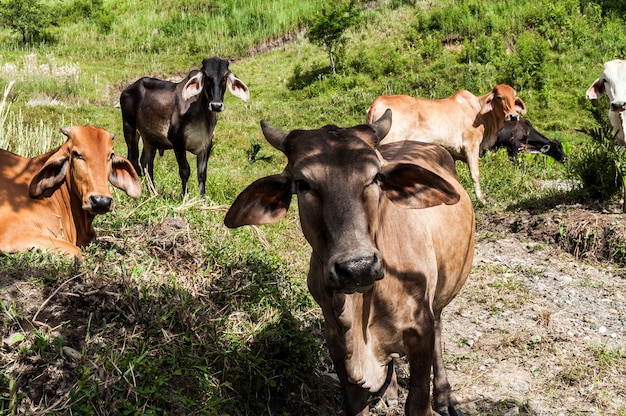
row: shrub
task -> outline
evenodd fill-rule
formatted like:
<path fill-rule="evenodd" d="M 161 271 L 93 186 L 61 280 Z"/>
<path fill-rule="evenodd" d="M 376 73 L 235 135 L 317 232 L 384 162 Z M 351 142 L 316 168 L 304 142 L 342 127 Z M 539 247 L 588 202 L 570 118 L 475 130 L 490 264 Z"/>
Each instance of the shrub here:
<path fill-rule="evenodd" d="M 23 44 L 53 40 L 48 30 L 54 20 L 54 14 L 51 8 L 37 0 L 5 0 L 0 3 L 0 20 L 3 26 L 7 27 L 21 35 Z"/>

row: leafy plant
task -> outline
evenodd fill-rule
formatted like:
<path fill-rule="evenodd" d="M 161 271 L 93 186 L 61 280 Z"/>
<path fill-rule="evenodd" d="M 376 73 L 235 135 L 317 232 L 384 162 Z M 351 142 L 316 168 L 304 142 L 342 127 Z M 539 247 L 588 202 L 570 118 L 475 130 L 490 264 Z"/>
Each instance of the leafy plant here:
<path fill-rule="evenodd" d="M 360 10 L 356 4 L 356 0 L 349 0 L 349 2 L 345 1 L 330 2 L 325 3 L 318 13 L 308 21 L 307 36 L 312 43 L 325 48 L 328 54 L 331 68 L 333 73 L 336 73 L 337 66 L 344 54 L 344 49 L 346 42 L 345 32 L 351 27 L 357 24 L 360 14 Z"/>
<path fill-rule="evenodd" d="M 47 31 L 54 21 L 54 17 L 51 8 L 38 0 L 6 0 L 0 3 L 0 20 L 4 26 L 8 27 L 20 34 L 22 39 L 22 43 L 26 44 L 50 39 L 49 35 Z"/>

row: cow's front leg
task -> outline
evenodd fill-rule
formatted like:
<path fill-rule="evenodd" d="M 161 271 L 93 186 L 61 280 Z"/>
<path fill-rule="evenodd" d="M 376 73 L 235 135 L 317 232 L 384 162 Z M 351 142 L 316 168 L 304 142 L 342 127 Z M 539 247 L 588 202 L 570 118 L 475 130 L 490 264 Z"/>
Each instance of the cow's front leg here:
<path fill-rule="evenodd" d="M 182 149 L 180 146 L 174 148 L 176 158 L 179 168 L 179 175 L 181 179 L 182 187 L 181 192 L 181 196 L 184 197 L 188 194 L 187 186 L 188 181 L 190 174 L 190 167 L 186 157 L 186 150 L 183 146 Z"/>
<path fill-rule="evenodd" d="M 197 172 L 199 193 L 201 197 L 204 197 L 205 193 L 206 176 L 208 161 L 212 146 L 212 142 L 210 142 L 206 149 L 197 154 Z"/>
<path fill-rule="evenodd" d="M 369 391 L 356 384 L 349 382 L 346 369 L 345 360 L 345 347 L 338 341 L 340 330 L 336 332 L 329 331 L 327 325 L 326 332 L 326 337 L 330 354 L 336 371 L 339 378 L 343 397 L 343 407 L 344 411 L 347 416 L 369 416 L 369 407 L 368 405 Z M 328 326 L 328 321 L 325 322 Z"/>
<path fill-rule="evenodd" d="M 407 352 L 407 356 L 410 367 L 410 372 L 409 391 L 405 406 L 405 414 L 408 416 L 432 416 L 430 396 L 430 378 L 434 347 L 434 318 L 425 304 L 421 313 L 417 316 L 415 329 L 408 331 L 404 334 L 404 341 Z"/>

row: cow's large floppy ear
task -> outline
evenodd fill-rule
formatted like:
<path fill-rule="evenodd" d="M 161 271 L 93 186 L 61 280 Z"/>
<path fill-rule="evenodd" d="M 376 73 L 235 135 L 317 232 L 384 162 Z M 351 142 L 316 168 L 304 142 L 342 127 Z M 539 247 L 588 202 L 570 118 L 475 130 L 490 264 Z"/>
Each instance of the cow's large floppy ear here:
<path fill-rule="evenodd" d="M 521 98 L 517 97 L 515 97 L 515 105 L 516 111 L 522 115 L 525 115 L 526 113 L 526 107 L 524 102 Z"/>
<path fill-rule="evenodd" d="M 408 208 L 426 208 L 436 206 L 443 204 L 450 205 L 456 204 L 459 200 L 460 196 L 451 183 L 435 173 L 429 170 L 414 164 L 401 163 L 389 165 L 380 172 L 379 177 L 380 186 L 390 200 L 396 204 Z"/>
<path fill-rule="evenodd" d="M 125 191 L 128 196 L 136 199 L 141 196 L 141 182 L 135 170 L 130 162 L 126 159 L 117 155 L 113 155 L 112 162 L 112 169 L 108 179 L 113 186 Z"/>
<path fill-rule="evenodd" d="M 234 228 L 246 225 L 267 224 L 277 221 L 283 217 L 288 210 L 292 196 L 292 185 L 291 180 L 286 174 L 282 173 L 262 178 L 257 180 L 247 187 L 236 199 L 225 216 L 224 223 L 228 228 Z"/>
<path fill-rule="evenodd" d="M 248 88 L 244 82 L 238 78 L 231 72 L 228 76 L 227 81 L 227 85 L 230 92 L 235 96 L 246 102 L 249 100 L 250 94 Z"/>
<path fill-rule="evenodd" d="M 480 114 L 483 115 L 487 113 L 493 109 L 493 100 L 494 96 L 493 92 L 489 94 L 488 94 L 485 101 L 480 110 Z"/>
<path fill-rule="evenodd" d="M 31 181 L 29 188 L 29 195 L 33 198 L 38 199 L 51 196 L 61 185 L 65 180 L 67 171 L 69 164 L 69 156 L 65 144 L 55 152 L 47 161 Z"/>
<path fill-rule="evenodd" d="M 593 83 L 588 89 L 586 93 L 586 98 L 589 99 L 598 99 L 604 95 L 605 93 L 605 86 L 604 79 L 605 78 L 601 77 L 597 79 L 596 79 Z"/>
<path fill-rule="evenodd" d="M 191 76 L 189 80 L 184 84 L 182 91 L 182 97 L 184 101 L 188 101 L 192 98 L 196 97 L 202 92 L 203 86 L 203 73 L 199 70 L 195 75 Z"/>

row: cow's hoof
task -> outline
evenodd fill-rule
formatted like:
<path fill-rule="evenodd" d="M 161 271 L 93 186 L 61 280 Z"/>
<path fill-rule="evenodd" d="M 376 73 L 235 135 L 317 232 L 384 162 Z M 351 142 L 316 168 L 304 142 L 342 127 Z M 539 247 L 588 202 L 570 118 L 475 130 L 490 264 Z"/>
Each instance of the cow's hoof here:
<path fill-rule="evenodd" d="M 464 416 L 462 411 L 457 407 L 459 406 L 453 406 L 445 407 L 447 406 L 443 406 L 436 409 L 435 410 L 436 413 L 441 416 Z"/>

